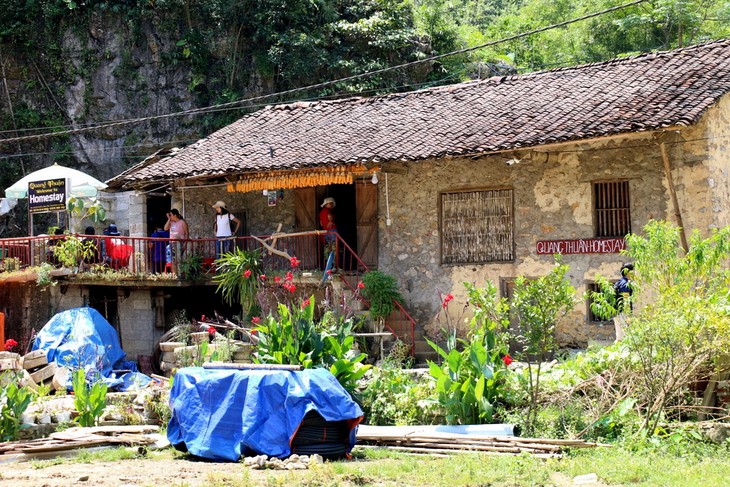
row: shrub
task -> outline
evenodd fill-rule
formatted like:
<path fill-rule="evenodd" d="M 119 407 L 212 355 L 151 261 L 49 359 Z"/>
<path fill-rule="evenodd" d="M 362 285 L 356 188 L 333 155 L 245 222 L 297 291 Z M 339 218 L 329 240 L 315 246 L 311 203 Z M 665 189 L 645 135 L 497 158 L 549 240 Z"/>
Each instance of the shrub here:
<path fill-rule="evenodd" d="M 435 343 L 427 340 L 444 361 L 441 365 L 429 361 L 429 372 L 436 380 L 436 388 L 439 403 L 445 410 L 447 424 L 468 424 L 491 423 L 496 403 L 499 399 L 504 385 L 504 377 L 511 359 L 508 353 L 506 330 L 509 324 L 506 304 L 504 299 L 498 299 L 496 287 L 489 281 L 484 288 L 478 288 L 468 283 L 465 283 L 473 313 L 470 323 L 471 330 L 466 339 L 458 339 L 454 329 L 449 332 L 446 351 Z M 444 301 L 442 307 L 448 306 L 448 301 Z"/>
<path fill-rule="evenodd" d="M 679 229 L 670 223 L 653 221 L 644 226 L 645 236 L 628 235 L 626 255 L 633 260 L 635 267 L 633 285 L 635 302 L 640 304 L 629 318 L 625 337 L 622 341 L 630 352 L 633 375 L 624 377 L 624 385 L 629 396 L 636 400 L 636 409 L 643 417 L 639 433 L 650 436 L 657 432 L 659 421 L 671 416 L 670 411 L 675 415 L 683 411 L 690 411 L 687 391 L 689 385 L 708 369 L 719 369 L 718 360 L 730 354 L 730 271 L 726 268 L 730 253 L 730 227 L 715 232 L 704 240 L 697 231 L 692 235 L 690 247 L 685 253 L 680 244 Z"/>
<path fill-rule="evenodd" d="M 442 412 L 438 403 L 434 398 L 435 392 L 433 379 L 428 376 L 414 376 L 395 365 L 387 362 L 380 367 L 372 369 L 372 373 L 362 394 L 363 409 L 369 425 L 407 425 L 430 424 L 436 423 Z"/>
<path fill-rule="evenodd" d="M 2 385 L 2 390 L 0 390 L 0 441 L 10 441 L 15 440 L 22 425 L 22 415 L 26 410 L 32 399 L 32 395 L 27 388 L 18 385 L 19 376 L 13 372 L 3 372 L 0 376 L 0 385 Z"/>
<path fill-rule="evenodd" d="M 557 348 L 555 330 L 560 321 L 574 308 L 577 302 L 576 289 L 564 278 L 569 266 L 561 263 L 560 256 L 556 256 L 556 266 L 546 275 L 534 280 L 529 280 L 521 276 L 517 278 L 511 305 L 516 321 L 517 334 L 515 340 L 520 348 L 517 356 L 527 362 L 527 378 L 528 406 L 525 424 L 527 434 L 532 434 L 537 417 L 540 388 L 540 376 L 543 363 L 550 358 Z"/>

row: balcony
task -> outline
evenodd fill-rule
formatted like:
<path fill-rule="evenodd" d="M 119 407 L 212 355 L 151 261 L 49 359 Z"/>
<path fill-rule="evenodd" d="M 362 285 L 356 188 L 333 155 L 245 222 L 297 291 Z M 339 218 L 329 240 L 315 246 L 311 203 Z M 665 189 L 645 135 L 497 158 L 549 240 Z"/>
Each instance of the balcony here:
<path fill-rule="evenodd" d="M 79 239 L 88 242 L 93 249 L 89 257 L 73 259 L 77 265 L 72 269 L 61 267 L 55 247 L 69 235 L 0 239 L 0 285 L 11 280 L 25 270 L 25 280 L 35 281 L 39 267 L 45 263 L 52 265 L 51 276 L 61 277 L 76 285 L 99 285 L 133 287 L 154 287 L 216 285 L 211 279 L 215 272 L 217 238 L 180 240 L 98 235 L 75 235 Z M 345 290 L 362 300 L 357 291 L 357 285 L 363 273 L 369 270 L 357 255 L 337 233 L 330 233 L 335 248 L 328 261 L 325 256 L 324 239 L 326 233 L 319 231 L 261 236 L 236 237 L 233 243 L 237 248 L 260 252 L 262 272 L 269 276 L 285 273 L 293 268 L 288 257 L 296 257 L 299 262 L 297 266 L 302 284 L 316 286 L 332 278 Z M 385 330 L 413 345 L 415 321 L 398 302 L 396 310 L 384 323 Z M 195 263 L 198 273 L 190 276 L 191 262 Z"/>

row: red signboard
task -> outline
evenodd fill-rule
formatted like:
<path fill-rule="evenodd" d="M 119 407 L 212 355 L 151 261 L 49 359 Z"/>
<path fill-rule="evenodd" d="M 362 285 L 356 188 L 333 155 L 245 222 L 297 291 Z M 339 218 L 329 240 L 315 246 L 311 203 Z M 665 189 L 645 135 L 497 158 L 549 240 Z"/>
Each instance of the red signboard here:
<path fill-rule="evenodd" d="M 624 238 L 589 238 L 587 239 L 561 240 L 550 240 L 538 241 L 536 245 L 537 254 L 581 254 L 604 253 L 618 253 L 626 247 Z"/>

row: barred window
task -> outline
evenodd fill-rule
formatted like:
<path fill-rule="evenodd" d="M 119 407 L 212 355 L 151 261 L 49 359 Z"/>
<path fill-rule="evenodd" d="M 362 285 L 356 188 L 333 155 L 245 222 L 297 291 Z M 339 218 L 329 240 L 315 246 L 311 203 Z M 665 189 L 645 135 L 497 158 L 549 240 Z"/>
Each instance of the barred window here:
<path fill-rule="evenodd" d="M 508 189 L 490 190 L 441 193 L 441 259 L 444 264 L 482 263 L 514 260 L 514 240 L 513 191 Z"/>
<path fill-rule="evenodd" d="M 631 232 L 631 221 L 630 208 L 629 185 L 628 181 L 614 181 L 606 182 L 594 183 L 594 211 L 595 233 L 595 237 L 622 237 Z"/>

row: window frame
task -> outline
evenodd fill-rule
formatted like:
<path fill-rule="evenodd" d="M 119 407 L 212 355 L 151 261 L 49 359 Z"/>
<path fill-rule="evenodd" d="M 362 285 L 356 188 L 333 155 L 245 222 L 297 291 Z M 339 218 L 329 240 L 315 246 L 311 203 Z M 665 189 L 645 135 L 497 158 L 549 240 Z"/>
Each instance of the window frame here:
<path fill-rule="evenodd" d="M 598 180 L 592 182 L 592 205 L 593 231 L 595 238 L 623 238 L 632 231 L 632 218 L 631 211 L 632 207 L 631 200 L 631 192 L 630 181 L 627 179 L 611 179 L 609 180 Z M 599 218 L 599 212 L 604 211 L 611 211 L 620 210 L 626 212 L 625 232 L 622 234 L 611 235 L 603 234 L 601 229 L 611 225 L 609 221 L 604 224 L 604 220 Z M 627 206 L 620 206 L 616 205 L 611 207 L 599 208 L 599 192 L 598 185 L 608 185 L 613 184 L 625 186 L 626 195 L 608 196 L 617 200 L 624 200 Z"/>
<path fill-rule="evenodd" d="M 516 252 L 515 231 L 516 227 L 515 214 L 515 193 L 514 188 L 501 186 L 502 187 L 483 187 L 458 189 L 439 191 L 438 196 L 437 210 L 438 214 L 439 246 L 439 253 L 440 265 L 445 266 L 474 265 L 485 265 L 497 263 L 505 263 L 514 262 L 516 258 Z M 473 260 L 456 262 L 446 262 L 444 258 L 444 243 L 445 237 L 444 230 L 443 199 L 445 195 L 452 195 L 466 193 L 496 192 L 499 191 L 510 191 L 510 248 L 506 250 L 512 257 L 507 259 L 477 261 Z"/>

